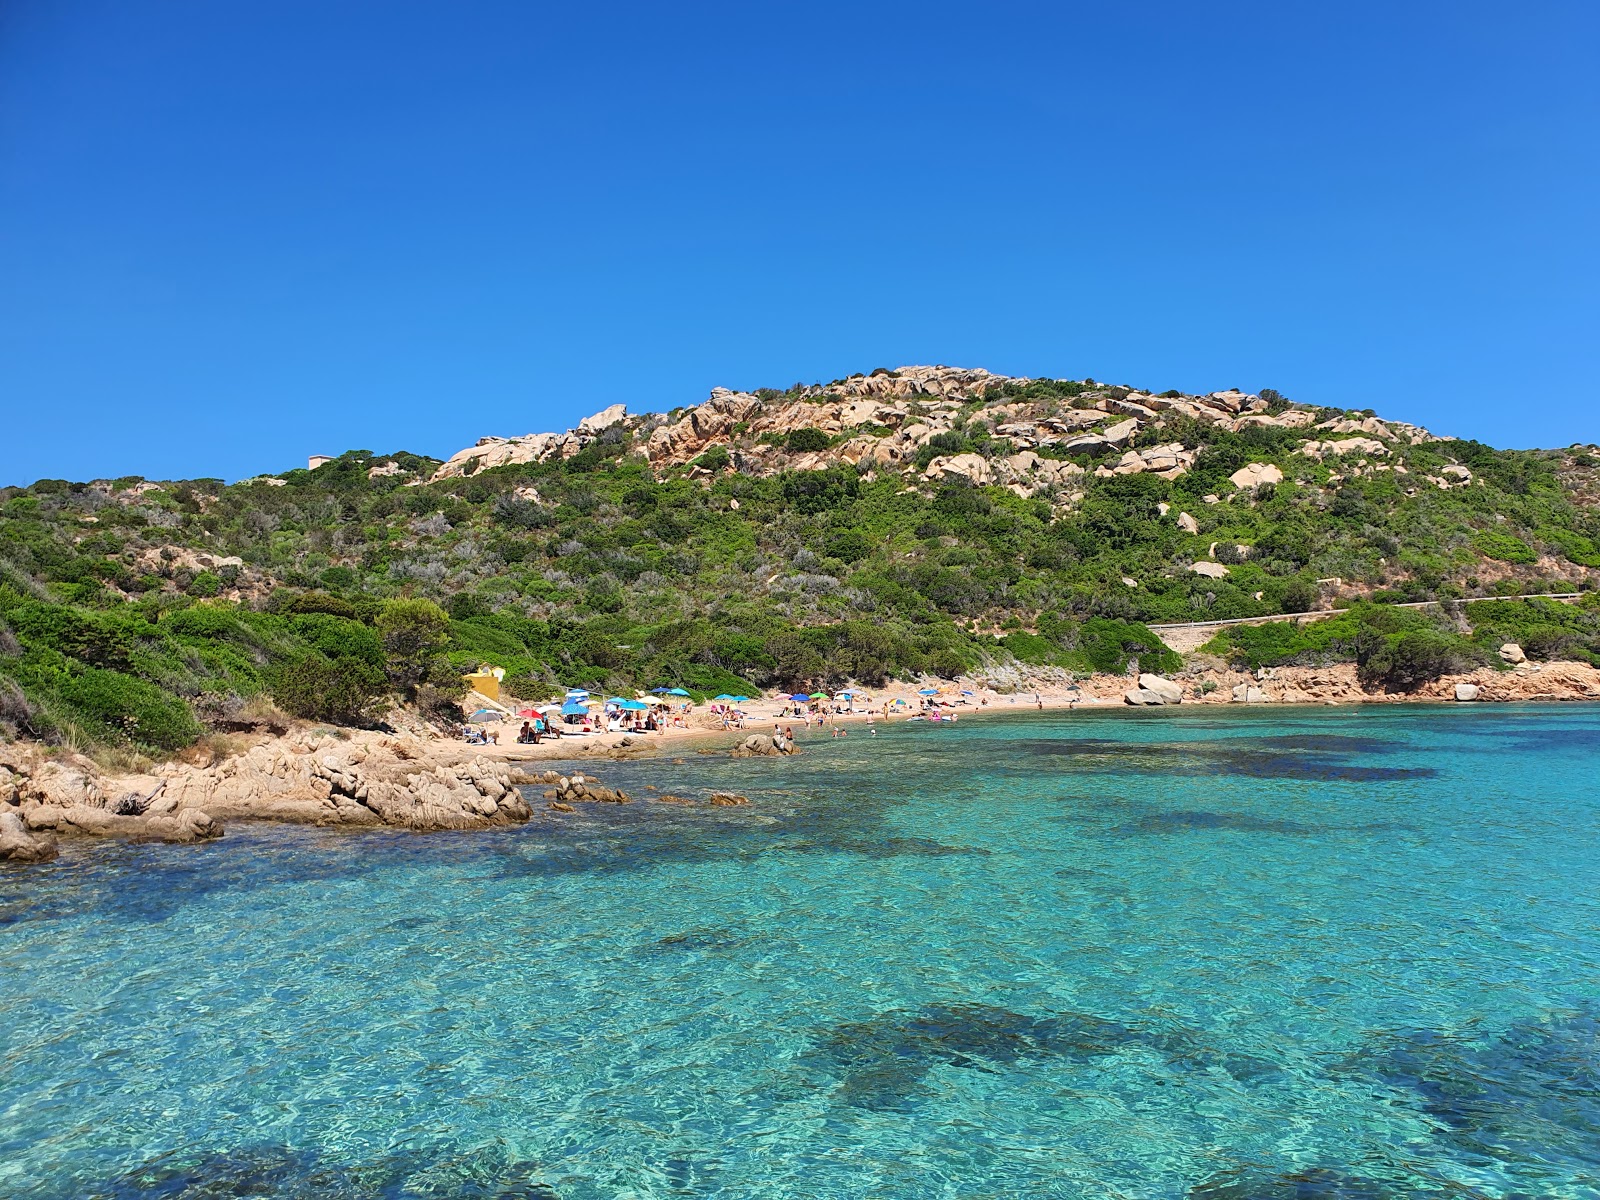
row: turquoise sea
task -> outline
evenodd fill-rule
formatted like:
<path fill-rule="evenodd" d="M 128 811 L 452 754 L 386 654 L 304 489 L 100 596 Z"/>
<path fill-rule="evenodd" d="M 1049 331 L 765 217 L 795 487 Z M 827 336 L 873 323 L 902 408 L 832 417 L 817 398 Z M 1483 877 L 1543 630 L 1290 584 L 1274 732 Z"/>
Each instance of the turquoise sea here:
<path fill-rule="evenodd" d="M 413 836 L 239 826 L 208 847 L 73 843 L 56 864 L 0 872 L 0 1195 L 18 1200 L 99 1197 L 895 1198 L 1600 1197 L 1600 708 L 1464 707 L 1018 714 L 809 740 L 797 759 L 610 764 L 596 773 L 622 788 L 746 792 L 750 808 L 689 810 L 641 801 L 487 834 Z"/>

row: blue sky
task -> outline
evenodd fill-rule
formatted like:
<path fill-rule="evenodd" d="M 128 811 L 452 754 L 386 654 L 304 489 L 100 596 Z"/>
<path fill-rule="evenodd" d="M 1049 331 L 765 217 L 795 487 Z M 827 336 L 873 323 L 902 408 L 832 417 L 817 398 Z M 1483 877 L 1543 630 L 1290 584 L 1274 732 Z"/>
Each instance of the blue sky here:
<path fill-rule="evenodd" d="M 1272 386 L 1299 400 L 1360 407 L 1506 446 L 1598 440 L 1600 7 L 1590 3 L 671 5 L 164 0 L 158 4 L 9 0 L 0 9 L 0 482 L 126 475 L 241 477 L 355 447 L 446 455 L 484 436 L 560 428 L 616 400 L 640 410 L 697 402 L 712 387 L 784 386 L 905 363 L 938 362 L 1185 390 Z"/>

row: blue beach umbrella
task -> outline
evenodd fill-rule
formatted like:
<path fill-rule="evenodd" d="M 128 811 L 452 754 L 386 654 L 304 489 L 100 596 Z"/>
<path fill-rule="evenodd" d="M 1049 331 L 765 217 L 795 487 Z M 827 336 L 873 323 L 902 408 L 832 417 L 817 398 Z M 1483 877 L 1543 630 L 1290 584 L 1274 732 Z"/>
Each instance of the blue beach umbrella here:
<path fill-rule="evenodd" d="M 728 694 L 721 694 L 713 698 L 716 702 L 725 702 L 732 701 L 736 698 Z"/>
<path fill-rule="evenodd" d="M 619 707 L 625 710 L 636 711 L 647 709 L 649 706 L 642 701 L 634 700 L 624 700 L 619 702 Z"/>
<path fill-rule="evenodd" d="M 917 694 L 926 696 L 937 695 L 937 689 L 921 689 Z"/>
<path fill-rule="evenodd" d="M 789 697 L 792 701 L 801 702 L 805 702 L 809 701 L 811 697 L 806 694 L 793 694 Z"/>
<path fill-rule="evenodd" d="M 681 688 L 674 687 L 666 690 L 665 694 L 688 698 L 691 695 L 688 691 Z"/>
<path fill-rule="evenodd" d="M 587 706 L 574 700 L 569 699 L 561 708 L 561 714 L 565 716 L 574 715 L 587 715 Z"/>
<path fill-rule="evenodd" d="M 733 703 L 749 703 L 749 698 L 745 696 L 739 695 L 731 698 Z"/>

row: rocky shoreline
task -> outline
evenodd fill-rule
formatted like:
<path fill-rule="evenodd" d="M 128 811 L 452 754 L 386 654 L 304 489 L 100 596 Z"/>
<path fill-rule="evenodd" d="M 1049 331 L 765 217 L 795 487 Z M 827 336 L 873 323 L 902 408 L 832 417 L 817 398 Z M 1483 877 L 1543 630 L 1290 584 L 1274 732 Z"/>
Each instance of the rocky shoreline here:
<path fill-rule="evenodd" d="M 579 772 L 527 772 L 516 757 L 521 747 L 471 748 L 415 728 L 404 732 L 303 730 L 261 739 L 216 761 L 164 763 L 141 774 L 108 773 L 81 755 L 26 743 L 0 744 L 0 863 L 37 863 L 56 857 L 61 836 L 104 836 L 188 844 L 222 837 L 226 821 L 275 821 L 349 829 L 481 830 L 525 822 L 534 814 L 521 788 L 543 787 L 549 813 L 573 812 L 575 803 L 628 803 L 633 798 Z M 1464 675 L 1448 676 L 1403 693 L 1367 692 L 1351 664 L 1276 668 L 1257 673 L 1194 667 L 1173 677 L 1098 675 L 1067 689 L 1059 679 L 1025 681 L 1010 703 L 966 708 L 961 715 L 1116 706 L 1600 701 L 1600 670 L 1584 662 L 1521 663 L 1508 670 L 1485 668 Z M 796 754 L 800 747 L 779 735 L 746 733 L 702 752 L 749 758 Z M 660 743 L 573 746 L 567 758 L 604 753 L 616 759 L 664 749 L 682 741 L 668 737 Z M 654 802 L 688 804 L 699 802 L 649 789 Z M 708 801 L 713 806 L 746 803 L 743 797 L 720 793 Z M 698 728 L 680 734 L 705 739 L 712 732 Z"/>
<path fill-rule="evenodd" d="M 360 828 L 390 827 L 420 831 L 484 829 L 525 821 L 532 813 L 517 787 L 516 772 L 508 763 L 467 754 L 464 747 L 412 735 L 353 732 L 344 735 L 300 734 L 262 740 L 242 752 L 208 764 L 168 763 L 138 775 L 105 774 L 87 757 L 19 744 L 0 746 L 0 861 L 31 862 L 55 857 L 55 836 L 89 835 L 169 842 L 199 842 L 223 836 L 224 820 L 245 819 Z"/>

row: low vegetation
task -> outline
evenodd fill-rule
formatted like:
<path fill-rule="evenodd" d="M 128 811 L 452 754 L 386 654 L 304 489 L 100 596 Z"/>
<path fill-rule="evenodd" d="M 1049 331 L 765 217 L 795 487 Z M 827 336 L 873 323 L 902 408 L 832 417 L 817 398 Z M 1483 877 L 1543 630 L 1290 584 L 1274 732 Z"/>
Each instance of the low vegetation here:
<path fill-rule="evenodd" d="M 1152 473 L 1095 475 L 1122 451 L 1039 453 L 1085 467 L 1071 494 L 1036 495 L 921 474 L 937 455 L 1006 456 L 1016 448 L 981 419 L 987 405 L 1033 401 L 1070 409 L 1128 392 L 1082 381 L 1010 381 L 964 406 L 957 426 L 930 439 L 903 468 L 735 470 L 728 448 L 714 444 L 682 466 L 653 471 L 639 451 L 644 429 L 612 429 L 570 458 L 505 466 L 431 483 L 435 459 L 354 450 L 321 467 L 243 483 L 49 480 L 0 490 L 0 723 L 26 735 L 171 753 L 258 702 L 319 722 L 370 722 L 392 696 L 443 711 L 467 670 L 488 661 L 506 668 L 513 693 L 538 698 L 572 684 L 604 689 L 682 685 L 702 695 L 946 675 L 1015 662 L 1075 672 L 1176 669 L 1180 662 L 1148 625 L 1313 610 L 1356 597 L 1352 612 L 1324 622 L 1234 628 L 1206 648 L 1246 667 L 1353 660 L 1371 685 L 1399 688 L 1495 658 L 1500 641 L 1519 641 L 1531 657 L 1600 659 L 1600 609 L 1499 596 L 1580 589 L 1600 562 L 1600 523 L 1584 492 L 1600 460 L 1581 452 L 1504 452 L 1473 442 L 1394 443 L 1381 472 L 1296 455 L 1307 431 L 1256 425 L 1236 432 L 1173 414 L 1128 445 L 1179 444 L 1197 454 L 1192 467 L 1171 480 Z M 808 425 L 763 443 L 771 453 L 827 456 L 842 437 Z M 1228 477 L 1250 462 L 1280 466 L 1284 482 L 1240 491 Z M 1471 486 L 1418 484 L 1450 466 L 1470 471 Z M 1202 557 L 1228 568 L 1220 579 L 1186 569 Z M 1451 602 L 1428 612 L 1395 607 L 1420 599 Z M 1272 413 L 1290 403 L 1263 391 Z"/>

